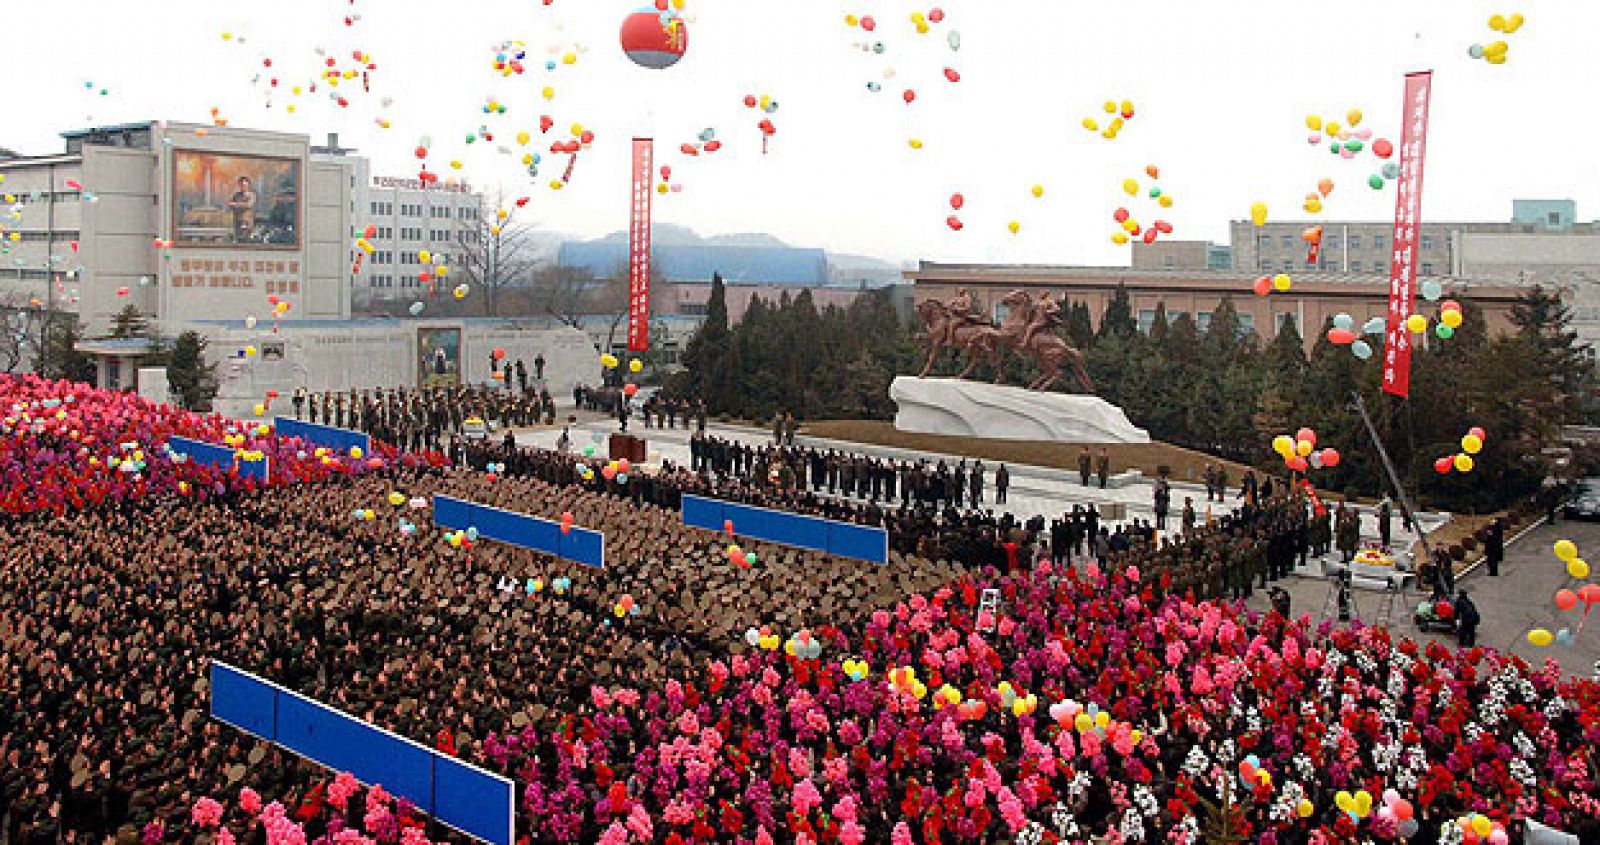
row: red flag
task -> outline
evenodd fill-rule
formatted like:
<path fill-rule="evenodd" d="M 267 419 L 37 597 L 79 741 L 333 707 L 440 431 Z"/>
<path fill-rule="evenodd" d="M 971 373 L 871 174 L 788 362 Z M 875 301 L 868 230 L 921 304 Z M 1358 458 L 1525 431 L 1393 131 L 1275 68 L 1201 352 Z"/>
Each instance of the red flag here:
<path fill-rule="evenodd" d="M 1428 118 L 1431 95 L 1431 71 L 1406 74 L 1402 140 L 1399 152 L 1399 166 L 1389 302 L 1384 359 L 1383 388 L 1385 392 L 1403 397 L 1408 396 L 1411 356 L 1413 342 L 1406 323 L 1413 312 L 1415 298 L 1421 204 Z"/>
<path fill-rule="evenodd" d="M 644 352 L 649 350 L 649 293 L 651 270 L 651 224 L 653 153 L 653 141 L 648 138 L 634 138 L 633 143 L 633 174 L 631 194 L 631 216 L 629 246 L 629 310 L 628 349 L 632 352 Z"/>

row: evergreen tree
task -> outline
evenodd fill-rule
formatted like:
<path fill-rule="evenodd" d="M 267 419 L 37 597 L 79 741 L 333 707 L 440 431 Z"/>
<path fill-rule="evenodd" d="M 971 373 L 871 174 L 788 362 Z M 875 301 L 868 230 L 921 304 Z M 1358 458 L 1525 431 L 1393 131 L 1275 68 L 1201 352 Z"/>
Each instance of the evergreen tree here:
<path fill-rule="evenodd" d="M 1593 384 L 1594 365 L 1589 356 L 1589 347 L 1579 341 L 1577 333 L 1571 329 L 1572 312 L 1562 300 L 1559 292 L 1535 285 L 1513 305 L 1510 318 L 1519 336 L 1534 345 L 1536 367 L 1529 375 L 1550 381 L 1561 394 L 1561 406 L 1571 421 L 1580 418 L 1590 401 L 1586 388 Z"/>
<path fill-rule="evenodd" d="M 1164 301 L 1159 301 L 1155 310 L 1154 316 L 1149 333 L 1150 342 L 1158 347 L 1163 345 L 1169 331 L 1168 319 Z"/>
<path fill-rule="evenodd" d="M 168 383 L 181 408 L 193 411 L 209 411 L 220 384 L 215 373 L 217 364 L 205 362 L 206 339 L 191 329 L 179 335 L 173 345 L 167 367 Z"/>
<path fill-rule="evenodd" d="M 719 273 L 713 276 L 707 304 L 706 319 L 686 344 L 680 361 L 685 368 L 684 391 L 690 395 L 703 398 L 713 412 L 725 412 L 731 401 L 731 378 L 728 372 L 732 350 L 732 338 L 727 310 L 725 285 Z"/>
<path fill-rule="evenodd" d="M 1069 341 L 1076 349 L 1087 350 L 1092 346 L 1094 341 L 1094 334 L 1092 326 L 1092 318 L 1086 302 L 1076 300 L 1066 311 L 1066 333 Z"/>
<path fill-rule="evenodd" d="M 127 339 L 143 337 L 149 337 L 151 332 L 151 325 L 149 319 L 141 313 L 136 305 L 130 303 L 113 316 L 111 332 L 108 337 L 116 339 Z"/>
<path fill-rule="evenodd" d="M 1213 313 L 1205 335 L 1202 358 L 1210 366 L 1221 366 L 1233 361 L 1243 346 L 1241 339 L 1241 323 L 1236 309 L 1230 297 L 1224 296 Z"/>
<path fill-rule="evenodd" d="M 1119 282 L 1112 300 L 1107 306 L 1097 337 L 1103 339 L 1112 336 L 1131 336 L 1137 332 L 1137 325 L 1133 316 L 1130 299 L 1125 286 Z"/>
<path fill-rule="evenodd" d="M 38 359 L 40 372 L 46 377 L 88 383 L 95 382 L 95 365 L 91 357 L 75 348 L 82 338 L 82 327 L 74 315 L 62 312 L 48 314 L 41 327 L 43 332 Z"/>

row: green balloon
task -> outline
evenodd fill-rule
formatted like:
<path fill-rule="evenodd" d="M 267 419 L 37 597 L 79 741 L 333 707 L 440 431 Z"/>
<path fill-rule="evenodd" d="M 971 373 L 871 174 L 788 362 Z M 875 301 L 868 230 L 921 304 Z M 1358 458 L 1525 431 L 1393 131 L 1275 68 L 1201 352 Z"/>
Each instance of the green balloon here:
<path fill-rule="evenodd" d="M 1449 339 L 1453 337 L 1454 331 L 1451 327 L 1443 323 L 1438 323 L 1435 328 L 1436 335 L 1441 339 Z"/>
<path fill-rule="evenodd" d="M 1364 147 L 1364 143 L 1358 139 L 1353 139 L 1345 142 L 1345 149 L 1355 153 L 1358 153 L 1362 151 Z"/>
<path fill-rule="evenodd" d="M 1340 151 L 1342 146 L 1340 142 L 1335 139 L 1330 145 L 1330 152 L 1337 155 Z"/>
<path fill-rule="evenodd" d="M 1381 174 L 1375 174 L 1369 177 L 1368 182 L 1369 186 L 1375 190 L 1379 190 L 1383 189 L 1386 183 Z"/>
<path fill-rule="evenodd" d="M 1162 190 L 1158 187 L 1152 187 L 1149 192 L 1149 197 L 1152 199 L 1158 199 L 1162 194 Z"/>

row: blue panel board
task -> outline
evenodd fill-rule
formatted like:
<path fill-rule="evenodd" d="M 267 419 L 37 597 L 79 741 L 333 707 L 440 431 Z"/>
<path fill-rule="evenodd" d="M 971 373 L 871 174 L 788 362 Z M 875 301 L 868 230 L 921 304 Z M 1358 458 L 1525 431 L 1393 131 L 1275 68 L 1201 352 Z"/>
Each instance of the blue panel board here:
<path fill-rule="evenodd" d="M 194 463 L 214 467 L 226 473 L 235 469 L 241 477 L 249 477 L 265 483 L 269 476 L 269 459 L 264 457 L 257 461 L 242 461 L 236 459 L 236 450 L 230 447 L 221 446 L 183 437 L 173 436 L 168 439 L 168 444 L 175 453 L 188 456 Z"/>
<path fill-rule="evenodd" d="M 864 560 L 879 563 L 888 563 L 888 534 L 883 528 L 862 526 L 830 521 L 828 525 L 828 552 L 837 556 Z"/>
<path fill-rule="evenodd" d="M 369 435 L 348 429 L 311 423 L 287 417 L 278 416 L 274 420 L 274 429 L 279 436 L 294 437 L 315 445 L 327 447 L 346 454 L 352 446 L 360 447 L 364 453 L 371 453 L 371 441 Z"/>
<path fill-rule="evenodd" d="M 604 541 L 601 533 L 575 527 L 564 536 L 557 522 L 439 495 L 434 495 L 434 522 L 441 527 L 456 530 L 475 528 L 480 539 L 494 540 L 553 555 L 595 567 L 604 567 Z"/>
<path fill-rule="evenodd" d="M 724 504 L 718 500 L 685 494 L 680 501 L 684 525 L 715 531 L 722 531 L 725 519 L 724 512 Z"/>
<path fill-rule="evenodd" d="M 435 756 L 434 775 L 435 817 L 445 824 L 485 841 L 510 845 L 514 838 L 514 814 L 515 788 L 513 782 L 441 754 Z"/>
<path fill-rule="evenodd" d="M 768 523 L 767 512 L 761 509 L 729 502 L 724 504 L 723 513 L 724 519 L 733 521 L 733 530 L 735 535 L 763 539 L 771 535 Z"/>
<path fill-rule="evenodd" d="M 567 534 L 560 534 L 558 525 L 556 531 L 560 541 L 560 557 L 580 563 L 599 568 L 604 568 L 604 536 L 599 532 L 573 527 Z"/>
<path fill-rule="evenodd" d="M 386 732 L 299 695 L 283 692 L 278 696 L 277 742 L 292 751 L 336 771 L 349 772 L 365 784 L 381 783 L 390 792 L 407 798 L 430 813 L 435 811 L 432 794 L 432 771 L 434 751 Z"/>
<path fill-rule="evenodd" d="M 278 693 L 276 688 L 248 674 L 213 660 L 210 670 L 211 716 L 269 741 L 275 739 L 275 699 Z"/>

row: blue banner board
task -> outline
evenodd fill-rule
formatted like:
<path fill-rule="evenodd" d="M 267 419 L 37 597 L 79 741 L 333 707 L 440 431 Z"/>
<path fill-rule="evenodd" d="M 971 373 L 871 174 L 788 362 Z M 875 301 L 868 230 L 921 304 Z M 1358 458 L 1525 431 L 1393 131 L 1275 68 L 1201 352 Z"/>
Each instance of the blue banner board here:
<path fill-rule="evenodd" d="M 492 845 L 514 845 L 515 782 L 380 728 L 214 659 L 210 669 L 211 716 L 337 772 L 348 772 L 366 785 L 380 784 L 390 793 L 405 798 L 440 822 Z"/>
<path fill-rule="evenodd" d="M 371 455 L 371 439 L 367 434 L 343 428 L 306 422 L 287 417 L 278 416 L 274 420 L 274 430 L 280 437 L 293 437 L 315 445 L 327 447 L 342 453 L 348 453 L 351 447 L 358 447 L 363 450 L 363 454 Z"/>
<path fill-rule="evenodd" d="M 685 494 L 682 498 L 683 523 L 688 526 L 721 532 L 726 521 L 732 520 L 734 534 L 793 547 L 821 551 L 832 555 L 878 563 L 888 563 L 888 537 L 886 529 L 842 522 Z"/>
<path fill-rule="evenodd" d="M 541 552 L 598 568 L 604 568 L 604 536 L 599 532 L 572 526 L 566 534 L 561 531 L 560 523 L 498 508 L 435 494 L 433 501 L 433 520 L 438 527 L 456 530 L 476 528 L 479 539 L 489 539 Z"/>
<path fill-rule="evenodd" d="M 171 436 L 166 443 L 174 453 L 186 456 L 196 464 L 214 467 L 224 472 L 237 471 L 239 476 L 253 478 L 264 484 L 269 480 L 270 458 L 265 456 L 255 461 L 238 460 L 237 451 L 231 447 L 217 445 L 178 436 Z"/>

